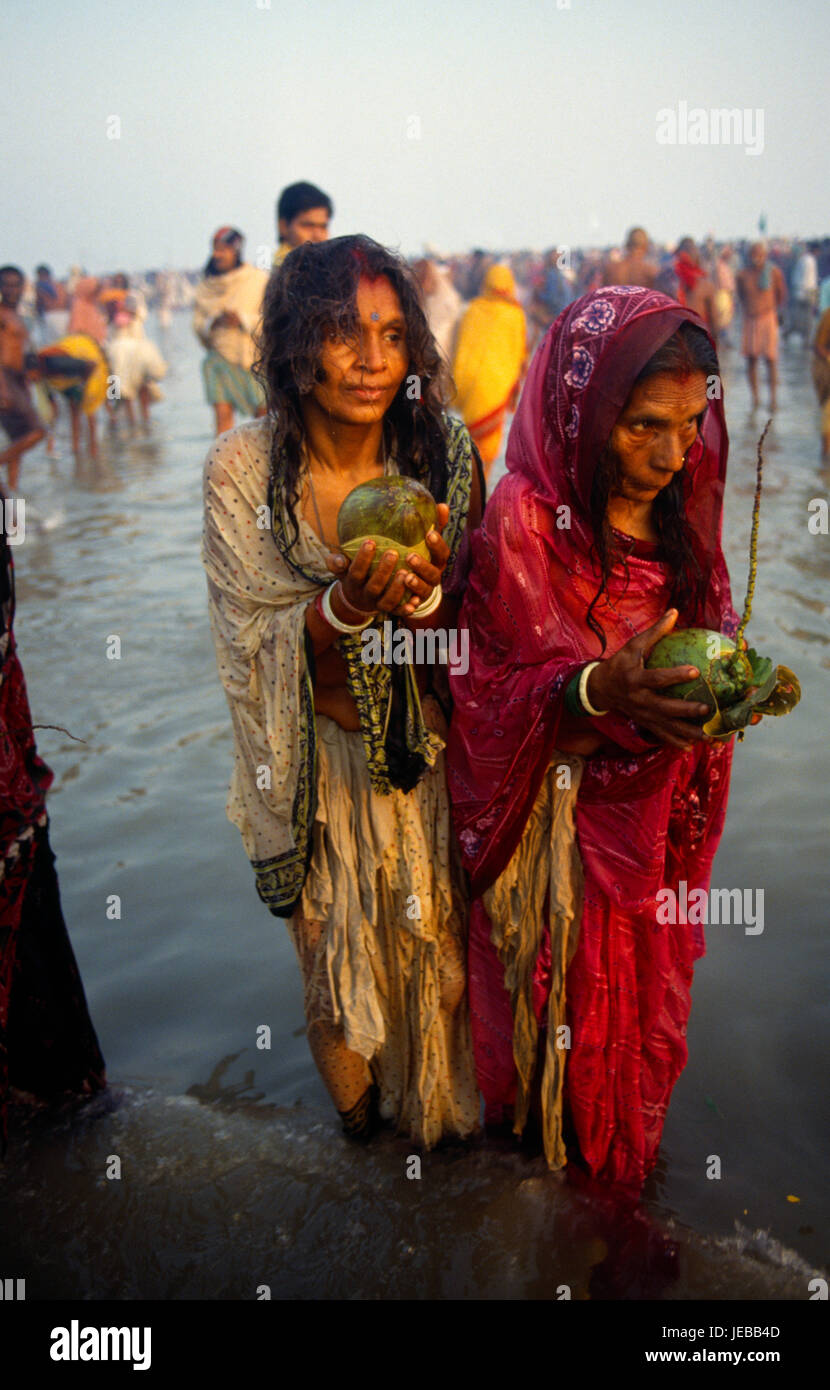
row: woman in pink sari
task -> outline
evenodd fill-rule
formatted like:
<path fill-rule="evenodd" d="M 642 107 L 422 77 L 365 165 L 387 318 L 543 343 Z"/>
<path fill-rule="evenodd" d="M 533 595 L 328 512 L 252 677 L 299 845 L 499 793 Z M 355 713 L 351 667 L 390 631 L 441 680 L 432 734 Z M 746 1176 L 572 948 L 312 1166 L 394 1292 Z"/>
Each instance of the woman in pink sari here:
<path fill-rule="evenodd" d="M 719 371 L 714 348 L 697 315 L 656 291 L 621 285 L 601 288 L 572 303 L 547 332 L 531 365 L 507 446 L 507 473 L 490 500 L 472 544 L 472 568 L 460 619 L 470 632 L 470 670 L 451 676 L 455 710 L 447 752 L 456 824 L 474 896 L 469 946 L 469 990 L 478 1077 L 491 1123 L 512 1116 L 514 1132 L 522 1133 L 532 1108 L 540 1119 L 547 1162 L 555 1169 L 567 1161 L 563 1123 L 568 1121 L 591 1175 L 636 1192 L 655 1163 L 670 1093 L 687 1059 L 686 1034 L 693 963 L 705 950 L 700 926 L 660 924 L 656 899 L 663 888 L 707 888 L 725 814 L 732 749 L 701 732 L 702 705 L 681 704 L 660 692 L 694 670 L 646 671 L 643 658 L 670 627 L 702 626 L 734 634 L 737 627 L 720 540 L 727 440 L 722 401 L 707 399 L 707 381 Z"/>

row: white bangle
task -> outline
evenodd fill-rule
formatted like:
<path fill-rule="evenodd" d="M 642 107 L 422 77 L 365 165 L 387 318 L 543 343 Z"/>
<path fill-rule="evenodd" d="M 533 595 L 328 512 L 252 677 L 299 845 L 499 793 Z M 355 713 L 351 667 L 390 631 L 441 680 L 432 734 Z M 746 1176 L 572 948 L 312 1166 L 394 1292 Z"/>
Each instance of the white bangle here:
<path fill-rule="evenodd" d="M 442 587 L 440 583 L 434 588 L 432 593 L 428 599 L 420 604 L 419 606 L 412 614 L 408 615 L 410 619 L 416 619 L 429 616 L 436 611 L 443 599 Z"/>
<path fill-rule="evenodd" d="M 584 666 L 579 679 L 578 694 L 579 700 L 586 714 L 593 717 L 603 717 L 608 714 L 609 710 L 599 710 L 593 707 L 587 695 L 587 684 L 591 673 L 601 662 L 594 661 Z"/>
<path fill-rule="evenodd" d="M 337 631 L 343 634 L 352 634 L 360 632 L 370 624 L 375 617 L 375 613 L 368 613 L 364 622 L 354 625 L 343 623 L 333 612 L 331 604 L 331 591 L 340 581 L 336 580 L 323 591 L 321 603 L 322 610 L 326 620 Z"/>

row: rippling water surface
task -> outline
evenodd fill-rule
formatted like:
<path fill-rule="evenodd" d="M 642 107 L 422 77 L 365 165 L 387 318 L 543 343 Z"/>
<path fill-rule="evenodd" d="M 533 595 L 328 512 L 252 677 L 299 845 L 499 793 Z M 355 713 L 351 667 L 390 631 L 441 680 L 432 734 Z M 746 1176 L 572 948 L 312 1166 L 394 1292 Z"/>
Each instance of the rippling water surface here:
<path fill-rule="evenodd" d="M 104 440 L 100 463 L 75 468 L 64 437 L 54 462 L 40 450 L 24 459 L 22 482 L 30 513 L 26 542 L 15 550 L 18 593 L 16 630 L 35 722 L 62 726 L 84 742 L 42 728 L 38 748 L 56 773 L 49 809 L 65 913 L 115 1091 L 112 1105 L 81 1121 L 20 1126 L 0 1182 L 6 1249 L 23 1267 L 30 1297 L 251 1297 L 266 1283 L 275 1297 L 555 1297 L 563 1284 L 585 1298 L 591 1269 L 609 1250 L 599 1208 L 534 1159 L 495 1144 L 427 1156 L 420 1181 L 406 1179 L 407 1145 L 387 1138 L 364 1153 L 346 1147 L 306 1046 L 298 970 L 285 928 L 260 905 L 238 834 L 223 814 L 231 761 L 229 715 L 215 669 L 199 553 L 201 467 L 211 436 L 189 324 L 180 316 L 161 340 L 172 369 L 147 437 Z M 824 934 L 828 924 L 829 538 L 808 532 L 808 502 L 827 493 L 830 477 L 818 459 L 818 421 L 806 353 L 797 343 L 785 351 L 780 409 L 768 434 L 757 590 L 750 635 L 754 646 L 799 673 L 803 703 L 786 721 L 766 720 L 736 748 L 730 808 L 712 886 L 764 889 L 764 932 L 710 926 L 707 956 L 697 965 L 689 1037 L 690 1059 L 673 1095 L 658 1168 L 646 1187 L 646 1212 L 679 1245 L 675 1272 L 660 1282 L 663 1298 L 806 1298 L 807 1280 L 827 1263 L 827 1003 Z M 739 358 L 727 349 L 723 359 L 731 449 L 724 536 L 737 607 L 744 596 L 756 441 L 766 415 L 751 416 Z M 105 1178 L 107 1154 L 123 1158 L 120 1183 Z M 271 1051 L 256 1050 L 259 1024 L 272 1027 Z M 105 917 L 110 894 L 122 898 L 121 921 Z M 106 660 L 107 640 L 121 638 L 121 660 Z M 711 1154 L 721 1158 L 721 1179 L 705 1177 Z M 645 1294 L 632 1271 L 629 1292 Z"/>

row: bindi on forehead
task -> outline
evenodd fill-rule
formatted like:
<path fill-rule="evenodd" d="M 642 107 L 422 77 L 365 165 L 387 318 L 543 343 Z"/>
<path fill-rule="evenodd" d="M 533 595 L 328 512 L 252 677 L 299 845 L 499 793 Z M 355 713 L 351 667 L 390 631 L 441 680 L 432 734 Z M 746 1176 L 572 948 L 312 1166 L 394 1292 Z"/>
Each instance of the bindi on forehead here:
<path fill-rule="evenodd" d="M 372 321 L 376 322 L 392 314 L 400 311 L 399 300 L 394 288 L 385 276 L 381 275 L 372 280 L 367 276 L 361 275 L 358 284 L 356 298 L 362 313 Z"/>

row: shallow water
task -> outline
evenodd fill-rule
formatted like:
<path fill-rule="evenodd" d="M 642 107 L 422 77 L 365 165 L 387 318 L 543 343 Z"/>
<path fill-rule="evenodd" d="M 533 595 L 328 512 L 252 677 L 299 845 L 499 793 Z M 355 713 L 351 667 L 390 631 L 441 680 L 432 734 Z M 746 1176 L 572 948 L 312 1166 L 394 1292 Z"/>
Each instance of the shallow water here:
<path fill-rule="evenodd" d="M 186 315 L 161 340 L 172 369 L 148 436 L 129 440 L 104 435 L 101 462 L 76 470 L 63 436 L 56 462 L 39 450 L 24 460 L 22 480 L 29 513 L 27 540 L 15 550 L 18 596 L 16 631 L 35 723 L 61 725 L 84 743 L 53 730 L 38 731 L 39 750 L 56 773 L 49 809 L 65 913 L 119 1106 L 88 1123 L 19 1130 L 0 1181 L 0 1207 L 18 1206 L 5 1238 L 31 1296 L 250 1297 L 266 1282 L 275 1297 L 554 1297 L 563 1282 L 584 1297 L 590 1265 L 600 1259 L 595 1211 L 542 1165 L 498 1144 L 425 1157 L 421 1181 L 406 1180 L 407 1144 L 386 1138 L 365 1154 L 346 1147 L 306 1047 L 297 965 L 285 928 L 260 905 L 237 832 L 224 818 L 231 759 L 229 716 L 214 664 L 200 559 L 201 471 L 210 425 Z M 803 703 L 787 721 L 766 720 L 736 748 L 730 808 L 712 885 L 764 890 L 764 933 L 749 936 L 738 926 L 708 928 L 708 955 L 697 965 L 689 1037 L 690 1059 L 673 1095 L 658 1168 L 646 1187 L 647 1210 L 679 1239 L 678 1273 L 662 1297 L 805 1298 L 809 1274 L 827 1264 L 827 1079 L 822 1044 L 828 1019 L 822 948 L 828 913 L 827 781 L 830 538 L 808 533 L 808 501 L 827 493 L 830 476 L 818 461 L 818 419 L 806 353 L 797 342 L 785 350 L 780 408 L 767 439 L 758 585 L 750 634 L 754 646 L 794 669 L 802 679 Z M 751 417 L 739 359 L 727 350 L 723 360 L 731 448 L 724 538 L 738 607 L 743 596 L 757 438 L 767 415 Z M 272 1029 L 271 1051 L 256 1050 L 256 1028 L 266 1022 Z M 105 1178 L 107 1154 L 122 1157 L 122 1181 Z M 107 920 L 106 898 L 121 896 L 121 921 Z M 107 639 L 121 638 L 121 660 L 106 660 Z M 721 1179 L 706 1179 L 710 1155 L 721 1158 Z"/>

